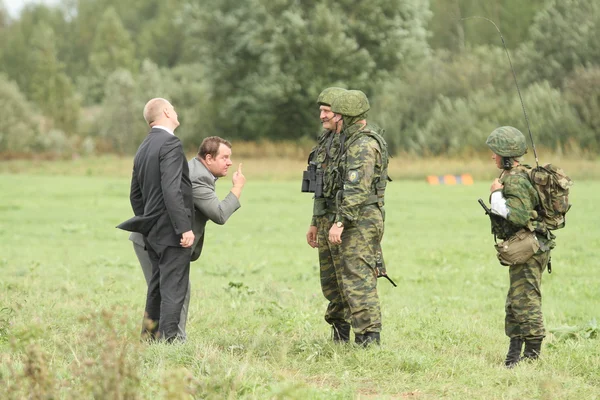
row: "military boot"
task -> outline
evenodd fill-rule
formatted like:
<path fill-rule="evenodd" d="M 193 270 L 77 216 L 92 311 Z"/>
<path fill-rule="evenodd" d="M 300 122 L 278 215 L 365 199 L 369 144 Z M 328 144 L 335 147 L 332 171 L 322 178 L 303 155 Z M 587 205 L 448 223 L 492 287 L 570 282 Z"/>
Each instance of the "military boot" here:
<path fill-rule="evenodd" d="M 541 347 L 543 338 L 538 338 L 534 339 L 525 339 L 525 348 L 524 350 L 523 359 L 536 360 L 539 356 L 541 352 Z"/>
<path fill-rule="evenodd" d="M 342 343 L 349 342 L 350 338 L 350 330 L 351 328 L 349 324 L 332 324 L 332 337 L 334 342 L 338 343 Z"/>
<path fill-rule="evenodd" d="M 521 358 L 521 354 L 523 343 L 523 339 L 519 337 L 514 337 L 510 339 L 509 349 L 505 361 L 505 366 L 508 368 L 512 368 L 519 362 Z"/>
<path fill-rule="evenodd" d="M 355 340 L 356 344 L 366 347 L 372 344 L 376 344 L 379 345 L 380 343 L 380 333 L 378 332 L 367 332 L 364 334 L 356 334 L 355 336 Z"/>

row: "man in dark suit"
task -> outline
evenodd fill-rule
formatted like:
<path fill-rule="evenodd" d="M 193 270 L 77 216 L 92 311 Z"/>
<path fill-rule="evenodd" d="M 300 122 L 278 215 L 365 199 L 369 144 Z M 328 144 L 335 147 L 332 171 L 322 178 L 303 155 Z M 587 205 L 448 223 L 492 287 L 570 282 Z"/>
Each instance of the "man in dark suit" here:
<path fill-rule="evenodd" d="M 170 342 L 178 338 L 178 324 L 189 281 L 190 249 L 194 241 L 192 226 L 194 215 L 194 203 L 189 175 L 189 170 L 181 142 L 174 134 L 174 130 L 179 126 L 178 116 L 172 105 L 166 99 L 154 98 L 144 106 L 144 118 L 151 128 L 149 134 L 139 147 L 135 157 L 131 184 L 130 199 L 135 216 L 119 225 L 118 228 L 142 234 L 152 265 L 152 274 L 148 287 L 145 311 L 145 318 L 142 334 L 143 338 L 164 340 Z"/>
<path fill-rule="evenodd" d="M 217 136 L 212 136 L 204 139 L 199 149 L 197 156 L 189 161 L 190 178 L 192 183 L 194 202 L 196 209 L 193 230 L 195 238 L 192 248 L 191 260 L 196 261 L 202 252 L 206 221 L 210 220 L 220 225 L 224 224 L 235 211 L 240 208 L 239 199 L 246 180 L 241 170 L 241 163 L 232 178 L 233 185 L 227 196 L 220 202 L 215 192 L 215 183 L 218 178 L 226 176 L 229 168 L 232 164 L 231 157 L 231 143 Z"/>
<path fill-rule="evenodd" d="M 224 224 L 235 211 L 240 208 L 239 198 L 245 182 L 245 178 L 241 171 L 241 163 L 233 176 L 233 186 L 229 194 L 220 202 L 215 192 L 215 184 L 217 179 L 226 175 L 231 164 L 231 143 L 219 137 L 214 136 L 204 139 L 196 156 L 188 162 L 195 207 L 195 216 L 192 227 L 195 236 L 191 257 L 193 262 L 198 259 L 202 250 L 206 223 L 209 219 L 215 223 L 220 225 Z M 133 246 L 143 271 L 147 284 L 149 284 L 152 274 L 152 265 L 141 234 L 133 232 L 128 238 L 133 242 Z M 181 338 L 186 339 L 186 323 L 190 299 L 191 285 L 189 282 L 179 322 L 178 333 Z"/>
<path fill-rule="evenodd" d="M 149 285 L 152 277 L 152 264 L 145 244 L 143 235 L 137 232 L 132 232 L 128 238 L 132 242 L 134 250 L 140 264 L 147 285 Z M 178 327 L 178 335 L 180 339 L 184 340 L 187 338 L 186 327 L 188 313 L 191 294 L 191 282 L 189 282 L 181 312 Z"/>

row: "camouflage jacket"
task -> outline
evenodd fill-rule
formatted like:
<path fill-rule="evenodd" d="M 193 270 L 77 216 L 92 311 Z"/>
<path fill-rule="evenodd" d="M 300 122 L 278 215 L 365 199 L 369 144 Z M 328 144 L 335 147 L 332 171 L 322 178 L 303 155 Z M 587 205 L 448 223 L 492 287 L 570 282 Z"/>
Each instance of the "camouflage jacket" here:
<path fill-rule="evenodd" d="M 382 149 L 377 139 L 369 135 L 371 131 L 377 134 L 377 129 L 370 124 L 361 129 L 361 124 L 354 124 L 345 130 L 339 142 L 343 142 L 342 149 L 328 166 L 324 178 L 324 193 L 329 203 L 335 202 L 336 221 L 341 221 L 346 225 L 350 225 L 357 220 L 361 209 L 365 205 L 378 203 L 383 208 L 383 194 L 387 180 L 387 175 L 383 178 L 384 171 L 387 166 L 387 148 L 383 149 L 386 153 L 382 156 Z M 382 182 L 382 190 L 377 190 L 378 182 Z M 386 144 L 381 136 L 382 144 Z"/>
<path fill-rule="evenodd" d="M 509 211 L 507 217 L 503 218 L 499 216 L 492 217 L 492 232 L 500 239 L 505 240 L 513 236 L 515 233 L 523 228 L 536 232 L 543 250 L 546 244 L 551 248 L 554 247 L 551 236 L 535 210 L 539 204 L 539 196 L 532 184 L 529 175 L 530 167 L 526 165 L 519 165 L 503 172 L 500 181 L 503 185 L 502 193 Z"/>
<path fill-rule="evenodd" d="M 308 162 L 315 162 L 317 165 L 317 170 L 325 173 L 329 164 L 338 151 L 339 145 L 339 136 L 335 132 L 328 130 L 324 130 L 319 137 L 318 143 L 312 150 L 309 156 Z M 325 214 L 327 210 L 327 203 L 325 198 L 316 198 L 315 196 L 313 206 L 313 213 L 311 221 L 311 226 L 317 226 L 317 217 Z"/>

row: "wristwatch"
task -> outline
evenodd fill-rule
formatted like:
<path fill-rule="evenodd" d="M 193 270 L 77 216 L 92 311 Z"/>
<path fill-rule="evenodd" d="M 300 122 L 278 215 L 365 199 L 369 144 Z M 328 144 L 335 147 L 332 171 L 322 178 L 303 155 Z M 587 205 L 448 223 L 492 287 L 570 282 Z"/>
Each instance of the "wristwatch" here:
<path fill-rule="evenodd" d="M 336 224 L 336 227 L 341 228 L 343 228 L 344 227 L 343 222 L 339 221 L 338 221 L 334 224 Z"/>

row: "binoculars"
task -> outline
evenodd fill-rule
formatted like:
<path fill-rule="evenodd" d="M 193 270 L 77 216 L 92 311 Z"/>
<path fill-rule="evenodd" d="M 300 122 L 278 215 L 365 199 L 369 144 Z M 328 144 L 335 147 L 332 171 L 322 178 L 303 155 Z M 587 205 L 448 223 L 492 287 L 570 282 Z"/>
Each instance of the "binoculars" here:
<path fill-rule="evenodd" d="M 321 169 L 317 169 L 317 164 L 313 162 L 310 162 L 303 174 L 301 192 L 315 193 L 315 198 L 319 198 L 323 197 L 323 172 Z"/>

